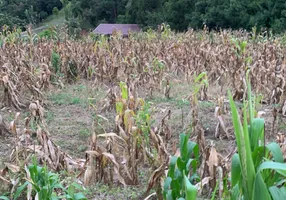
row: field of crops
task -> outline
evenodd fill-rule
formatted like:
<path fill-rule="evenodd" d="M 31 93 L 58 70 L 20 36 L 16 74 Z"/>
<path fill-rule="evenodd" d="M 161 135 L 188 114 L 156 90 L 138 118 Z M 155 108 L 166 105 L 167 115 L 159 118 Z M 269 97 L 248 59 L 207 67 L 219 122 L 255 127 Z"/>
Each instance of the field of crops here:
<path fill-rule="evenodd" d="M 285 173 L 286 169 L 286 96 L 284 92 L 286 88 L 286 38 L 238 31 L 225 31 L 215 32 L 190 30 L 185 33 L 173 33 L 167 26 L 161 32 L 149 31 L 123 38 L 118 33 L 109 38 L 91 35 L 76 40 L 69 38 L 65 32 L 58 32 L 52 29 L 41 35 L 34 34 L 30 31 L 24 36 L 17 32 L 4 32 L 0 34 L 0 107 L 0 199 L 75 199 L 180 199 L 255 199 L 286 199 Z"/>

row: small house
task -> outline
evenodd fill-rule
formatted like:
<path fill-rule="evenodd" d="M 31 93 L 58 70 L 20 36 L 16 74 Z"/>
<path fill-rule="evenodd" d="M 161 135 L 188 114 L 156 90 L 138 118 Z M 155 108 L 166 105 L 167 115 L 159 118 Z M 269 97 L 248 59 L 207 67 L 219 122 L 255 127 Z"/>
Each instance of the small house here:
<path fill-rule="evenodd" d="M 122 36 L 124 37 L 128 37 L 129 32 L 140 32 L 141 30 L 141 28 L 136 24 L 101 24 L 92 32 L 96 34 L 100 34 L 108 36 L 112 35 L 115 32 L 121 32 Z"/>

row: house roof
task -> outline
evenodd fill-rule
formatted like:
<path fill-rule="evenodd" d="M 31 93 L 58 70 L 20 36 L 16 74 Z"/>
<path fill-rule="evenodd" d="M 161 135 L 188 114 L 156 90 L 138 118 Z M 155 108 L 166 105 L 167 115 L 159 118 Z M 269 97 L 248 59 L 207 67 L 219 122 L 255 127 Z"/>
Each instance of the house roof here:
<path fill-rule="evenodd" d="M 93 32 L 97 34 L 111 35 L 115 30 L 118 31 L 119 31 L 124 35 L 128 35 L 129 31 L 133 32 L 137 32 L 141 31 L 140 27 L 136 24 L 100 24 Z"/>

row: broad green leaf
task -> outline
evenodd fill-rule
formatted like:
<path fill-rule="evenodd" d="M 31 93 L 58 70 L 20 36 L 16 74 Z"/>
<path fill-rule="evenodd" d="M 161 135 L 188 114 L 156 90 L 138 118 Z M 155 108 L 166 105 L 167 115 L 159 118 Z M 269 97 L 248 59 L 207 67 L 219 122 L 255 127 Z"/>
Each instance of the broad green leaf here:
<path fill-rule="evenodd" d="M 236 139 L 239 155 L 242 150 L 241 147 L 242 147 L 241 144 L 241 139 L 240 135 L 242 134 L 243 130 L 241 122 L 239 118 L 238 112 L 237 110 L 231 94 L 229 90 L 228 93 L 228 94 L 230 102 L 231 111 L 232 115 L 232 119 L 234 128 L 234 132 Z"/>
<path fill-rule="evenodd" d="M 191 163 L 192 165 L 193 171 L 195 174 L 196 168 L 196 160 L 195 159 L 191 159 L 191 157 L 188 161 L 188 163 L 186 165 L 186 174 L 188 175 L 190 171 Z"/>
<path fill-rule="evenodd" d="M 263 146 L 260 146 L 256 148 L 252 153 L 253 162 L 256 169 L 257 169 L 262 162 L 263 162 L 265 149 Z"/>
<path fill-rule="evenodd" d="M 127 86 L 125 82 L 120 82 L 121 93 L 122 99 L 127 100 L 128 98 L 128 90 Z"/>
<path fill-rule="evenodd" d="M 245 197 L 246 199 L 250 199 L 251 197 L 251 191 L 253 191 L 253 185 L 255 178 L 255 170 L 253 162 L 251 153 L 251 149 L 249 141 L 248 129 L 247 120 L 246 105 L 244 102 L 244 116 L 243 127 L 242 125 L 235 105 L 230 92 L 228 92 L 229 96 L 232 115 L 232 119 L 233 121 L 236 139 L 238 146 L 238 151 L 240 159 L 242 175 L 243 185 Z"/>
<path fill-rule="evenodd" d="M 274 143 L 271 143 L 266 146 L 267 148 L 271 153 L 273 157 L 275 162 L 284 163 L 284 160 L 282 152 L 280 146 L 276 143 L 272 142 Z"/>
<path fill-rule="evenodd" d="M 260 118 L 254 118 L 250 127 L 250 134 L 249 134 L 251 146 L 251 147 L 252 152 L 255 148 L 259 146 L 259 141 L 263 143 L 264 139 L 264 119 Z"/>
<path fill-rule="evenodd" d="M 173 179 L 171 183 L 171 187 L 173 191 L 180 191 L 181 186 L 180 188 L 180 182 L 178 180 L 174 179 Z"/>
<path fill-rule="evenodd" d="M 169 190 L 172 180 L 172 178 L 171 177 L 167 177 L 164 182 L 164 192 Z"/>
<path fill-rule="evenodd" d="M 282 200 L 286 199 L 286 188 L 284 187 L 279 188 L 275 186 L 273 186 L 269 188 L 269 191 L 271 195 L 273 200 Z"/>
<path fill-rule="evenodd" d="M 254 185 L 254 189 L 252 199 L 255 200 L 271 200 L 271 196 L 270 195 L 267 187 L 260 173 L 261 172 L 258 172 L 255 179 Z"/>
<path fill-rule="evenodd" d="M 243 136 L 241 139 L 242 149 L 242 153 L 240 159 L 242 170 L 243 178 L 247 180 L 246 184 L 247 192 L 247 196 L 249 196 L 245 198 L 249 198 L 250 197 L 253 190 L 253 186 L 255 178 L 255 169 L 252 157 L 251 145 L 250 143 L 248 130 L 247 117 L 246 105 L 244 102 L 243 123 Z M 251 96 L 251 94 L 248 95 Z M 245 158 L 243 157 L 246 156 Z"/>
<path fill-rule="evenodd" d="M 206 76 L 208 74 L 205 72 L 200 73 L 195 79 L 195 82 L 198 82 Z"/>
<path fill-rule="evenodd" d="M 4 196 L 0 196 L 0 199 L 5 200 L 9 200 L 9 198 Z"/>
<path fill-rule="evenodd" d="M 166 200 L 173 200 L 173 195 L 172 197 L 173 191 L 172 190 L 168 190 L 168 191 L 166 195 Z"/>
<path fill-rule="evenodd" d="M 177 165 L 179 170 L 182 171 L 186 171 L 186 164 L 181 158 L 180 156 L 177 160 Z"/>
<path fill-rule="evenodd" d="M 175 170 L 176 165 L 178 157 L 174 156 L 171 158 L 171 159 L 169 167 L 168 176 L 172 178 L 174 178 Z"/>
<path fill-rule="evenodd" d="M 74 196 L 74 200 L 86 200 L 87 198 L 81 193 L 76 193 Z"/>
<path fill-rule="evenodd" d="M 241 178 L 241 169 L 239 156 L 238 154 L 234 154 L 232 158 L 231 169 L 231 183 L 232 187 L 233 187 L 238 184 L 238 183 Z"/>
<path fill-rule="evenodd" d="M 185 190 L 186 196 L 186 200 L 195 200 L 197 195 L 197 188 L 189 182 L 188 177 L 187 179 L 186 175 L 184 175 L 184 180 Z"/>
<path fill-rule="evenodd" d="M 186 157 L 188 160 L 193 152 L 197 160 L 199 157 L 199 147 L 197 143 L 190 141 L 188 141 L 187 146 L 187 152 L 188 152 Z"/>
<path fill-rule="evenodd" d="M 75 190 L 74 186 L 70 185 L 68 188 L 68 194 L 72 196 L 74 195 L 75 191 Z"/>
<path fill-rule="evenodd" d="M 180 151 L 182 159 L 185 160 L 187 155 L 187 148 L 188 138 L 186 134 L 180 134 Z"/>
<path fill-rule="evenodd" d="M 232 186 L 231 196 L 231 200 L 236 200 L 240 199 L 240 189 L 239 191 L 240 187 L 239 189 L 239 184 L 236 184 L 233 188 Z"/>
<path fill-rule="evenodd" d="M 14 195 L 14 200 L 15 200 L 20 196 L 23 191 L 27 186 L 29 183 L 30 182 L 25 182 L 22 186 L 18 187 Z"/>
<path fill-rule="evenodd" d="M 116 111 L 118 115 L 119 113 L 120 117 L 123 113 L 123 108 L 124 106 L 122 102 L 117 102 L 116 105 Z"/>
<path fill-rule="evenodd" d="M 280 163 L 269 161 L 265 162 L 263 162 L 259 167 L 257 171 L 257 172 L 261 172 L 262 170 L 269 169 L 277 171 L 279 173 L 285 177 L 286 177 L 286 163 Z"/>

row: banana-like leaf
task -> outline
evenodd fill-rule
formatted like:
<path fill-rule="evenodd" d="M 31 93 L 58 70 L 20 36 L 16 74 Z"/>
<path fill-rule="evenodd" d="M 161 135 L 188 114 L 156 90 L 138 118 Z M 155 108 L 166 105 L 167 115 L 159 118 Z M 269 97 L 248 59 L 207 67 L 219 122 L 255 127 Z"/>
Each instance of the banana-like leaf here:
<path fill-rule="evenodd" d="M 236 184 L 237 185 L 241 178 L 241 169 L 239 156 L 238 154 L 234 154 L 232 158 L 231 169 L 231 182 L 232 188 L 234 188 Z"/>

